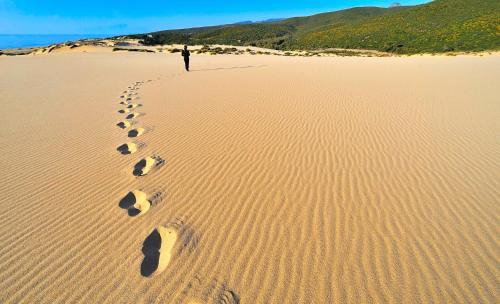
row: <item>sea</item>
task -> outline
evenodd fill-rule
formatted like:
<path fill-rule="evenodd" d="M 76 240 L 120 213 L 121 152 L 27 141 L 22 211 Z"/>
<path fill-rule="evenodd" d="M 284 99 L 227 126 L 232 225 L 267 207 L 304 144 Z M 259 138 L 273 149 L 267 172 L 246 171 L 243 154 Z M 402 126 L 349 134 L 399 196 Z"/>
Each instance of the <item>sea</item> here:
<path fill-rule="evenodd" d="M 0 34 L 0 49 L 24 48 L 35 47 L 41 47 L 50 45 L 56 43 L 60 43 L 84 39 L 100 38 L 104 38 L 114 36 L 112 35 L 99 34 L 101 35 L 94 34 L 80 35 L 75 34 L 67 35 L 20 35 Z"/>

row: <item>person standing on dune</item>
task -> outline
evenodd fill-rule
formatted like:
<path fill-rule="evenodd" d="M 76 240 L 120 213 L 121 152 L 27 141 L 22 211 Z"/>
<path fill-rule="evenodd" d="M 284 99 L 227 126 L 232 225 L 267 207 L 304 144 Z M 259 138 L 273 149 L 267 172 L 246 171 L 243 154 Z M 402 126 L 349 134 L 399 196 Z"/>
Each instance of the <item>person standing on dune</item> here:
<path fill-rule="evenodd" d="M 185 45 L 184 48 L 184 50 L 182 50 L 182 56 L 184 57 L 185 67 L 186 71 L 189 71 L 190 52 L 187 45 Z"/>

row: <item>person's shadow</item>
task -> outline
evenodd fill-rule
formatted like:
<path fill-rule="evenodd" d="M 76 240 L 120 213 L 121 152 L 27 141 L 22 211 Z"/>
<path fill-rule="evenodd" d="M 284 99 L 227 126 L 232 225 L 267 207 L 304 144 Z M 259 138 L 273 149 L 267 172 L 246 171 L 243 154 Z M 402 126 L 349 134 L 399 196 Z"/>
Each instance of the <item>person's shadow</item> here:
<path fill-rule="evenodd" d="M 189 71 L 194 72 L 203 72 L 220 70 L 224 70 L 239 69 L 259 68 L 263 67 L 267 67 L 267 65 L 259 65 L 255 66 L 245 66 L 227 67 L 216 68 L 200 69 L 192 69 Z"/>

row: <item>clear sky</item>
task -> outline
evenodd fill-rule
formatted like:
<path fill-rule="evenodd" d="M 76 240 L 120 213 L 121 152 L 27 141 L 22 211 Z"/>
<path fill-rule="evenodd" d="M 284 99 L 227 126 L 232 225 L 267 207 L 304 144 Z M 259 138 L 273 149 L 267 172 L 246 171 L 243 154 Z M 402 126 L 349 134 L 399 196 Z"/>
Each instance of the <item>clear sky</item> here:
<path fill-rule="evenodd" d="M 124 34 L 149 32 L 158 30 L 224 24 L 250 20 L 254 21 L 277 18 L 300 16 L 358 6 L 379 6 L 386 7 L 395 2 L 405 5 L 418 4 L 430 1 L 422 0 L 231 0 L 186 0 L 142 0 L 83 0 L 0 0 L 0 34 Z"/>

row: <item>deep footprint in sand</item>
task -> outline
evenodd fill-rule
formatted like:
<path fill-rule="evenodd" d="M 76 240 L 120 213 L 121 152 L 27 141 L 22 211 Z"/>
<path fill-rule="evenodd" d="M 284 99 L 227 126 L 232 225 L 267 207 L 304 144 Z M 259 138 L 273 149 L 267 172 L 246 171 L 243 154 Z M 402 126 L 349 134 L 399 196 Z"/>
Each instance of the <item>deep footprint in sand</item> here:
<path fill-rule="evenodd" d="M 127 118 L 125 119 L 133 119 L 138 117 L 139 116 L 141 115 L 138 113 L 131 113 L 125 117 Z M 128 110 L 129 112 L 131 111 L 129 110 Z"/>
<path fill-rule="evenodd" d="M 117 112 L 121 114 L 126 114 L 130 113 L 130 110 L 128 109 L 122 109 Z"/>
<path fill-rule="evenodd" d="M 178 238 L 178 231 L 172 227 L 168 228 L 160 226 L 149 235 L 144 242 L 142 250 L 144 255 L 144 259 L 141 265 L 141 274 L 146 277 L 155 276 L 164 271 L 170 262 L 173 254 L 173 250 Z"/>
<path fill-rule="evenodd" d="M 143 105 L 139 104 L 130 104 L 126 106 L 128 107 L 126 108 L 130 109 L 134 109 Z"/>
<path fill-rule="evenodd" d="M 131 122 L 127 121 L 123 121 L 118 123 L 117 122 L 117 126 L 122 129 L 125 129 L 130 127 L 131 126 Z"/>
<path fill-rule="evenodd" d="M 138 149 L 138 145 L 134 143 L 126 143 L 124 144 L 119 146 L 117 149 L 121 154 L 126 155 L 132 154 L 136 152 Z"/>
<path fill-rule="evenodd" d="M 133 175 L 136 176 L 144 176 L 148 174 L 152 169 L 157 168 L 158 168 L 164 164 L 164 160 L 157 156 L 153 156 L 151 157 L 147 157 L 142 159 L 134 166 Z"/>
<path fill-rule="evenodd" d="M 126 195 L 120 202 L 119 205 L 122 209 L 127 209 L 129 216 L 134 217 L 138 217 L 143 215 L 148 212 L 151 206 L 151 202 L 147 198 L 147 193 L 137 190 L 133 190 Z"/>
<path fill-rule="evenodd" d="M 145 133 L 145 129 L 143 128 L 135 128 L 137 129 L 130 130 L 128 133 L 128 137 L 133 138 L 138 137 L 144 134 Z"/>
<path fill-rule="evenodd" d="M 148 174 L 154 166 L 156 161 L 155 159 L 151 157 L 147 157 L 139 161 L 134 167 L 133 174 L 136 176 L 143 176 Z"/>

